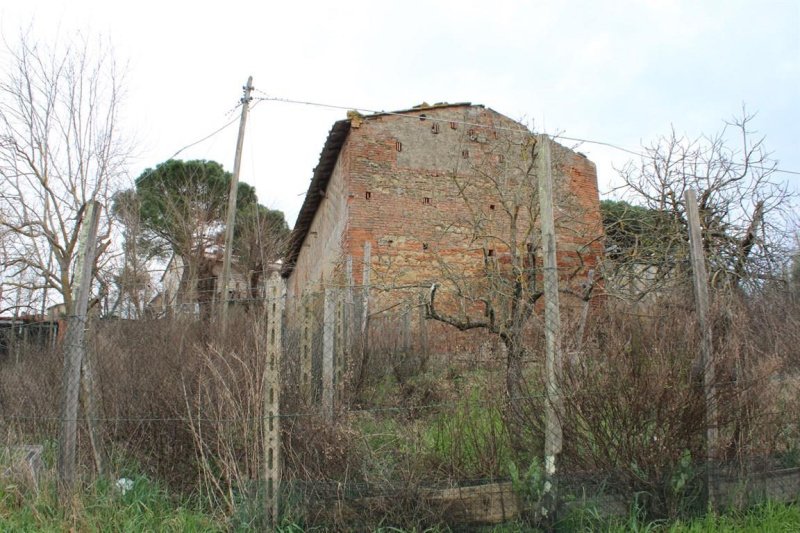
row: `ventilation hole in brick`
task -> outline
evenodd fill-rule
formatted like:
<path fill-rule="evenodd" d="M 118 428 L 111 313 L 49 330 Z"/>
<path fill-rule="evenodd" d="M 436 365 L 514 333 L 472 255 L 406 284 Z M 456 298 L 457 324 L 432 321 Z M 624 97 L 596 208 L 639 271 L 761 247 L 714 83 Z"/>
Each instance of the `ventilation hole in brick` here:
<path fill-rule="evenodd" d="M 495 253 L 494 249 L 488 249 L 487 252 L 487 256 L 492 257 L 494 257 Z"/>
<path fill-rule="evenodd" d="M 469 157 L 469 151 L 467 150 L 462 150 L 462 158 L 466 158 L 465 159 Z"/>
<path fill-rule="evenodd" d="M 454 130 L 457 129 L 457 123 L 453 121 L 451 121 L 450 123 L 449 121 L 450 128 Z"/>
<path fill-rule="evenodd" d="M 431 127 L 431 129 L 432 133 L 437 134 L 439 133 L 439 124 L 438 122 L 434 122 Z"/>
<path fill-rule="evenodd" d="M 366 191 L 365 194 L 365 198 L 366 200 L 370 200 L 371 198 L 371 193 L 370 191 Z"/>
<path fill-rule="evenodd" d="M 495 206 L 494 204 L 490 204 L 489 207 L 490 210 L 495 210 Z"/>
<path fill-rule="evenodd" d="M 425 114 L 421 114 L 419 117 L 420 121 L 425 121 L 427 117 L 427 115 Z"/>
<path fill-rule="evenodd" d="M 429 197 L 424 197 L 423 200 L 423 204 L 428 205 L 432 204 L 431 203 L 431 198 Z"/>
<path fill-rule="evenodd" d="M 396 141 L 396 150 L 399 152 L 403 151 L 402 150 L 402 142 L 398 141 Z"/>

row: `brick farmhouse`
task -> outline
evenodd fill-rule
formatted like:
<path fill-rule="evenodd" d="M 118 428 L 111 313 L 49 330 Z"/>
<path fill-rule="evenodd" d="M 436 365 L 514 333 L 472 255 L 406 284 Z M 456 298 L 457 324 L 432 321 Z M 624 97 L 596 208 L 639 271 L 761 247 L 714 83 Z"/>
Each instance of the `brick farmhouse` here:
<path fill-rule="evenodd" d="M 287 282 L 287 294 L 290 300 L 324 287 L 361 286 L 365 281 L 365 268 L 374 297 L 385 301 L 387 310 L 400 295 L 417 302 L 421 292 L 434 281 L 452 286 L 480 284 L 490 260 L 500 271 L 511 246 L 526 250 L 533 261 L 541 262 L 537 221 L 538 205 L 531 132 L 517 122 L 487 107 L 465 103 L 425 105 L 402 111 L 364 116 L 350 111 L 346 120 L 336 121 L 330 131 L 293 230 L 282 273 Z M 602 254 L 602 230 L 595 165 L 581 154 L 553 142 L 558 261 L 562 283 L 579 287 Z"/>

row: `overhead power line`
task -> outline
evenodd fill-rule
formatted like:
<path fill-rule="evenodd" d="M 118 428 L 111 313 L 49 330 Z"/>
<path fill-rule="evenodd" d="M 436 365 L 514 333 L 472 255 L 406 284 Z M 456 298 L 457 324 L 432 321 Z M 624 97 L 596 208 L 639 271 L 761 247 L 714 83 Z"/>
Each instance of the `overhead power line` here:
<path fill-rule="evenodd" d="M 387 115 L 400 117 L 417 121 L 418 117 L 409 115 L 405 112 L 396 112 L 372 109 L 360 106 L 348 106 L 271 96 L 264 92 L 257 89 L 255 90 L 265 96 L 254 98 L 259 101 L 269 101 L 349 111 L 353 110 L 364 113 Z M 647 154 L 626 148 L 610 142 L 562 135 L 557 135 L 556 138 L 571 141 L 608 147 L 620 151 L 642 158 L 648 158 Z M 430 122 L 454 123 L 460 125 L 477 128 L 491 129 L 499 131 L 523 132 L 530 132 L 523 125 L 519 128 L 497 127 L 466 121 L 447 119 L 439 119 L 432 117 L 426 117 Z M 745 165 L 744 163 L 730 162 L 731 166 L 743 167 L 747 166 L 756 169 L 794 175 L 800 175 L 800 171 L 789 170 L 776 167 L 769 167 L 758 165 Z M 420 111 L 425 109 L 420 107 Z"/>
<path fill-rule="evenodd" d="M 220 133 L 241 119 L 239 117 L 235 117 L 209 134 L 179 149 L 171 156 L 167 159 L 173 159 L 182 152 L 207 140 Z M 240 103 L 225 114 L 228 115 L 243 104 Z M 258 103 L 257 101 L 250 109 L 254 109 Z"/>

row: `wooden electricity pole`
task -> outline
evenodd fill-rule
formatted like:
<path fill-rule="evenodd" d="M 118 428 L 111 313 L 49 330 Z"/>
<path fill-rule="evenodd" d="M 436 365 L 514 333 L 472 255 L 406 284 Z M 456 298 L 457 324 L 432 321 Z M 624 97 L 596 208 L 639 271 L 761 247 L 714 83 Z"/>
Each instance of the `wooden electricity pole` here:
<path fill-rule="evenodd" d="M 540 210 L 540 220 L 543 248 L 543 276 L 545 307 L 545 329 L 546 349 L 545 372 L 546 395 L 545 416 L 545 488 L 550 500 L 547 511 L 552 511 L 554 507 L 554 489 L 556 469 L 556 456 L 560 453 L 562 446 L 562 431 L 560 413 L 561 400 L 558 380 L 561 374 L 561 345 L 557 258 L 556 253 L 556 240 L 554 220 L 552 166 L 549 137 L 541 133 L 537 139 L 537 169 Z"/>
<path fill-rule="evenodd" d="M 702 241 L 701 225 L 695 191 L 690 189 L 685 192 L 686 210 L 689 228 L 690 248 L 694 290 L 698 323 L 701 333 L 701 367 L 703 374 L 704 393 L 706 412 L 706 458 L 708 501 L 710 506 L 714 508 L 714 488 L 715 480 L 713 464 L 717 439 L 717 420 L 715 374 L 715 366 L 713 360 L 713 342 L 711 328 L 708 321 L 709 307 L 709 299 L 708 280 Z"/>
<path fill-rule="evenodd" d="M 229 193 L 224 246 L 224 253 L 222 273 L 221 297 L 222 301 L 221 312 L 221 329 L 224 335 L 226 330 L 229 301 L 228 289 L 231 267 L 231 259 L 233 244 L 233 236 L 237 204 L 238 186 L 245 129 L 253 87 L 251 75 L 243 88 L 244 94 L 241 100 L 242 110 L 236 148 L 233 175 L 231 180 Z"/>
<path fill-rule="evenodd" d="M 80 229 L 74 279 L 72 309 L 68 309 L 67 329 L 64 347 L 64 372 L 62 378 L 61 424 L 59 444 L 58 463 L 59 484 L 61 497 L 65 502 L 74 487 L 76 462 L 76 442 L 81 372 L 84 361 L 85 337 L 89 297 L 95 257 L 96 241 L 101 205 L 95 201 L 91 201 L 86 204 L 82 215 L 83 223 Z"/>

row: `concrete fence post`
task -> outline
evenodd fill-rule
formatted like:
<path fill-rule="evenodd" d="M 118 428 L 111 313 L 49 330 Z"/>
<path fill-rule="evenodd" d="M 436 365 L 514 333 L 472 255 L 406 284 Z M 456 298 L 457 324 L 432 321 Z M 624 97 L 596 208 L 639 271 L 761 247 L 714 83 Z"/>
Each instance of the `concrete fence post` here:
<path fill-rule="evenodd" d="M 281 365 L 283 352 L 282 337 L 282 328 L 284 309 L 283 282 L 281 278 L 273 275 L 267 282 L 267 364 L 265 375 L 264 414 L 264 423 L 263 432 L 265 441 L 264 446 L 265 456 L 264 460 L 266 489 L 266 509 L 270 524 L 274 529 L 279 523 L 279 510 L 281 471 L 281 425 L 280 421 Z"/>
<path fill-rule="evenodd" d="M 333 419 L 334 385 L 334 355 L 335 333 L 336 293 L 335 289 L 329 288 L 324 289 L 323 316 L 323 338 L 322 361 L 322 406 L 324 418 L 330 423 Z"/>

